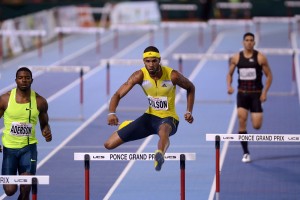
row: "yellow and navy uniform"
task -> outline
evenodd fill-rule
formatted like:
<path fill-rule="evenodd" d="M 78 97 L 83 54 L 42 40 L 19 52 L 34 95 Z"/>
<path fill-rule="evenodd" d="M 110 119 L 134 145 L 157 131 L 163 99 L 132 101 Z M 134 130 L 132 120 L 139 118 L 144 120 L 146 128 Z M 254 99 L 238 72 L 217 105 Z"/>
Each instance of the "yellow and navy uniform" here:
<path fill-rule="evenodd" d="M 31 89 L 30 102 L 28 103 L 20 103 L 22 104 L 16 102 L 16 88 L 11 90 L 7 108 L 4 113 L 4 125 L 5 127 L 3 131 L 2 139 L 3 147 L 16 149 L 21 148 L 29 144 L 35 144 L 38 142 L 36 136 L 36 130 L 35 130 L 38 119 L 39 113 L 38 108 L 37 110 L 36 93 Z"/>
<path fill-rule="evenodd" d="M 161 118 L 172 117 L 179 121 L 179 117 L 176 113 L 175 102 L 176 85 L 173 85 L 172 81 L 171 80 L 171 73 L 173 69 L 169 67 L 165 66 L 161 67 L 162 72 L 162 76 L 159 80 L 155 80 L 151 78 L 146 68 L 145 67 L 141 68 L 142 71 L 144 76 L 142 86 L 143 90 L 147 96 L 149 103 L 149 108 L 144 112 Z"/>

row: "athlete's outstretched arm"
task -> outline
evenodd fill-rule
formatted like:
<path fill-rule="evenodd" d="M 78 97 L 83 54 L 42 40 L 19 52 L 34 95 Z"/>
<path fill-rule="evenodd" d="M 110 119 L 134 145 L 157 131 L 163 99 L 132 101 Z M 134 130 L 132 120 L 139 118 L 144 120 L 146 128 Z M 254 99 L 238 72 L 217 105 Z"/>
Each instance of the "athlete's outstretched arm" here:
<path fill-rule="evenodd" d="M 137 84 L 141 84 L 143 79 L 143 74 L 141 70 L 137 70 L 139 71 L 134 72 L 123 85 L 121 85 L 119 89 L 115 92 L 110 101 L 109 108 L 109 114 L 107 119 L 108 123 L 108 125 L 118 125 L 118 119 L 115 113 L 118 105 L 121 99 L 122 98 Z"/>
<path fill-rule="evenodd" d="M 179 86 L 187 91 L 187 109 L 185 115 L 185 120 L 191 123 L 193 122 L 193 118 L 192 113 L 194 104 L 195 94 L 195 87 L 193 83 L 179 72 L 175 70 L 173 70 L 171 76 L 172 81 L 174 85 L 178 85 Z"/>

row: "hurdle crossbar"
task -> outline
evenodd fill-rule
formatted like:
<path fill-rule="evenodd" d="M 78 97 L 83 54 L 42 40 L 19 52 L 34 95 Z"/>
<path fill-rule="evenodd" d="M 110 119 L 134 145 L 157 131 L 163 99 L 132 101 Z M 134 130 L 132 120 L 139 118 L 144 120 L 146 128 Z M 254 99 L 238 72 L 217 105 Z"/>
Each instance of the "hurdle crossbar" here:
<path fill-rule="evenodd" d="M 160 7 L 161 10 L 164 11 L 179 11 L 177 10 L 184 11 L 196 11 L 198 8 L 196 4 L 161 4 Z"/>
<path fill-rule="evenodd" d="M 254 24 L 252 20 L 248 19 L 239 19 L 235 20 L 231 19 L 211 19 L 208 21 L 208 25 L 213 26 L 211 25 L 218 26 L 229 26 L 227 25 L 234 26 L 243 26 L 247 25 L 248 26 L 252 26 Z"/>
<path fill-rule="evenodd" d="M 286 7 L 291 7 L 295 8 L 300 7 L 300 2 L 298 1 L 285 1 L 284 3 Z"/>
<path fill-rule="evenodd" d="M 19 184 L 25 185 L 29 185 L 33 184 L 32 180 L 34 179 L 32 178 L 36 178 L 38 182 L 38 184 L 44 185 L 48 185 L 50 181 L 49 180 L 49 176 L 47 175 L 28 176 L 26 175 L 11 175 L 5 176 L 7 175 L 1 175 L 0 178 L 0 184 L 4 185 L 7 184 L 16 184 L 21 185 Z"/>
<path fill-rule="evenodd" d="M 125 31 L 145 31 L 156 30 L 160 27 L 156 24 L 141 24 L 137 25 L 129 24 L 114 24 L 110 26 L 111 31 L 112 30 Z"/>
<path fill-rule="evenodd" d="M 211 133 L 207 133 L 206 136 L 206 141 L 215 141 L 215 137 L 218 136 L 220 136 L 220 141 L 235 141 L 262 142 L 300 142 L 300 134 L 225 134 Z"/>
<path fill-rule="evenodd" d="M 161 28 L 205 28 L 207 27 L 207 23 L 205 22 L 162 22 L 160 25 Z"/>
<path fill-rule="evenodd" d="M 228 60 L 231 56 L 231 54 L 212 53 L 207 54 L 195 53 L 175 53 L 174 55 L 173 53 L 173 58 L 177 60 L 179 59 L 188 60 L 198 60 L 202 59 L 217 60 Z"/>
<path fill-rule="evenodd" d="M 85 74 L 91 70 L 91 67 L 87 66 L 29 66 L 29 68 L 33 71 L 53 72 L 63 72 L 78 73 L 82 71 L 82 69 Z M 19 66 L 22 67 L 24 66 Z"/>
<path fill-rule="evenodd" d="M 251 9 L 252 7 L 252 3 L 248 2 L 239 2 L 241 3 L 237 2 L 232 3 L 228 2 L 217 2 L 216 5 L 217 8 L 222 9 Z"/>
<path fill-rule="evenodd" d="M 123 152 L 116 153 L 118 152 L 112 153 L 76 153 L 75 151 L 74 156 L 74 160 L 81 161 L 85 160 L 85 155 L 89 155 L 91 161 L 126 161 L 135 160 L 150 161 L 154 160 L 154 153 L 121 153 Z M 180 155 L 184 154 L 185 156 L 185 160 L 195 160 L 196 158 L 196 154 L 194 153 L 166 153 L 165 156 L 165 160 L 173 161 L 177 161 L 180 160 Z"/>
<path fill-rule="evenodd" d="M 46 31 L 44 30 L 0 30 L 0 35 L 9 36 L 13 35 L 18 36 L 44 36 L 46 35 Z"/>
<path fill-rule="evenodd" d="M 177 59 L 190 60 L 198 60 L 202 59 L 217 60 L 227 60 L 234 54 L 222 53 L 179 53 L 175 53 L 174 55 L 173 53 L 173 58 L 179 60 Z M 263 53 L 267 55 L 292 55 L 299 52 L 299 49 L 285 48 L 259 48 L 258 50 Z"/>
<path fill-rule="evenodd" d="M 68 34 L 73 33 L 86 34 L 91 33 L 89 34 L 98 33 L 103 33 L 105 31 L 104 28 L 98 27 L 83 27 L 85 28 L 79 27 L 56 27 L 55 30 L 56 33 L 63 33 Z"/>
<path fill-rule="evenodd" d="M 259 17 L 253 17 L 253 22 L 256 23 L 293 23 L 295 19 L 291 17 L 263 17 L 257 16 Z"/>

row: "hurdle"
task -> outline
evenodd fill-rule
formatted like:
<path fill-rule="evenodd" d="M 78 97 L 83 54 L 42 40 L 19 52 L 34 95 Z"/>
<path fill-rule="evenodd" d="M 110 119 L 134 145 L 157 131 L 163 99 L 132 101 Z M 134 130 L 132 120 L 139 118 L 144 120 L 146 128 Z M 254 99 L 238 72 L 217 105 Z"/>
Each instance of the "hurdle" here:
<path fill-rule="evenodd" d="M 295 21 L 295 19 L 291 17 L 253 17 L 253 22 L 255 23 L 256 31 L 257 38 L 259 39 L 261 35 L 261 26 L 264 22 L 264 24 L 269 23 L 275 23 L 279 24 L 281 23 L 288 24 L 288 37 L 291 42 L 291 35 L 293 27 L 293 25 Z"/>
<path fill-rule="evenodd" d="M 245 30 L 247 33 L 252 25 L 253 27 L 253 21 L 249 19 L 240 19 L 236 20 L 228 19 L 211 19 L 208 21 L 208 25 L 211 26 L 211 33 L 212 37 L 211 39 L 213 42 L 216 38 L 217 34 L 217 26 L 245 26 Z"/>
<path fill-rule="evenodd" d="M 285 7 L 287 8 L 287 12 L 288 16 L 293 16 L 293 9 L 300 8 L 300 2 L 298 1 L 288 1 L 288 0 L 284 2 Z"/>
<path fill-rule="evenodd" d="M 32 185 L 32 200 L 37 200 L 37 191 L 38 184 L 43 185 L 49 185 L 50 179 L 49 181 L 49 176 L 45 175 L 30 176 L 24 175 L 12 175 L 4 176 L 6 175 L 1 175 L 0 178 L 0 184 L 5 185 L 11 184 L 22 185 Z"/>
<path fill-rule="evenodd" d="M 67 120 L 84 120 L 84 112 L 83 108 L 84 100 L 84 77 L 83 79 L 84 74 L 90 71 L 92 67 L 88 66 L 44 66 L 32 65 L 30 66 L 25 66 L 27 67 L 34 72 L 40 73 L 49 72 L 53 72 L 72 73 L 79 73 L 79 86 L 80 84 L 79 90 L 79 94 L 80 110 L 80 114 L 78 118 L 61 119 L 59 118 L 53 119 L 56 120 L 60 120 L 58 121 Z M 25 67 L 23 66 L 18 66 L 21 67 Z"/>
<path fill-rule="evenodd" d="M 207 26 L 207 23 L 205 22 L 162 22 L 160 25 L 160 27 L 164 29 L 164 44 L 166 48 L 169 44 L 169 30 L 170 28 L 175 29 L 175 28 L 188 29 L 197 29 L 199 30 L 199 34 L 198 39 L 199 46 L 202 46 L 204 42 L 204 33 L 203 35 L 204 30 Z"/>
<path fill-rule="evenodd" d="M 230 15 L 233 15 L 228 17 L 237 18 L 238 14 L 237 11 L 239 11 L 244 14 L 244 17 L 245 19 L 250 18 L 250 15 L 252 7 L 253 7 L 251 2 L 218 2 L 217 1 L 216 6 L 220 11 L 220 17 L 222 18 L 226 18 L 226 16 L 223 16 L 221 10 L 230 10 L 232 14 Z"/>
<path fill-rule="evenodd" d="M 100 43 L 101 33 L 105 32 L 105 29 L 101 27 L 83 27 L 85 28 L 79 27 L 56 27 L 55 30 L 56 34 L 57 32 L 59 43 L 59 49 L 60 53 L 63 53 L 63 34 L 95 34 L 96 38 L 96 49 L 97 53 L 100 53 Z"/>
<path fill-rule="evenodd" d="M 162 13 L 163 17 L 165 21 L 169 21 L 168 12 L 172 11 L 175 12 L 184 12 L 182 11 L 188 12 L 188 19 L 189 21 L 194 20 L 194 19 L 196 15 L 197 9 L 198 11 L 198 6 L 195 4 L 186 4 L 188 3 L 182 4 L 164 4 L 164 3 L 160 5 L 160 9 Z"/>
<path fill-rule="evenodd" d="M 155 154 L 153 153 L 126 153 L 122 152 L 114 153 L 85 153 L 75 152 L 74 155 L 74 160 L 77 161 L 84 161 L 85 185 L 85 200 L 89 200 L 89 192 L 90 184 L 89 175 L 90 165 L 90 161 L 146 161 L 154 161 Z M 194 153 L 166 153 L 165 156 L 165 160 L 170 161 L 180 161 L 180 194 L 181 200 L 185 200 L 185 161 L 188 160 L 193 161 L 191 160 L 196 160 L 196 154 Z"/>
<path fill-rule="evenodd" d="M 5 36 L 9 37 L 14 36 L 22 36 L 37 37 L 37 42 L 38 56 L 41 57 L 42 55 L 42 37 L 46 36 L 46 31 L 44 30 L 0 30 L 0 58 L 1 62 L 3 58 L 2 45 L 2 37 Z"/>
<path fill-rule="evenodd" d="M 206 136 L 206 141 L 215 141 L 216 159 L 215 161 L 216 165 L 215 179 L 216 181 L 215 186 L 215 190 L 216 200 L 220 200 L 220 162 L 220 142 L 223 141 L 227 142 L 234 141 L 238 141 L 243 142 L 241 141 L 254 142 L 300 142 L 300 135 L 294 134 L 225 134 L 211 133 L 207 133 Z"/>
<path fill-rule="evenodd" d="M 122 31 L 126 32 L 133 31 L 137 32 L 138 31 L 148 31 L 149 33 L 149 41 L 150 45 L 153 45 L 154 43 L 154 31 L 158 30 L 159 28 L 159 26 L 155 24 L 141 24 L 137 25 L 119 24 L 114 24 L 110 26 L 110 31 L 111 29 L 113 33 L 114 31 L 114 49 L 118 49 L 119 45 L 119 32 Z"/>
<path fill-rule="evenodd" d="M 297 76 L 296 70 L 298 70 L 298 66 L 299 64 L 297 55 L 299 54 L 299 50 L 295 47 L 291 48 L 258 48 L 256 49 L 267 56 L 288 56 L 290 57 L 292 61 L 291 70 L 291 78 L 292 82 L 291 89 L 290 91 L 274 92 L 269 92 L 269 95 L 276 96 L 292 96 L 296 94 L 296 80 L 297 82 L 296 74 Z M 231 57 L 234 53 L 175 53 L 172 55 L 174 60 L 178 60 L 179 71 L 182 73 L 183 69 L 183 61 L 186 60 L 199 60 L 205 59 L 211 61 L 224 61 L 228 62 Z M 295 44 L 296 37 L 295 34 L 292 34 L 292 38 Z M 223 66 L 228 66 L 228 64 L 227 64 Z"/>

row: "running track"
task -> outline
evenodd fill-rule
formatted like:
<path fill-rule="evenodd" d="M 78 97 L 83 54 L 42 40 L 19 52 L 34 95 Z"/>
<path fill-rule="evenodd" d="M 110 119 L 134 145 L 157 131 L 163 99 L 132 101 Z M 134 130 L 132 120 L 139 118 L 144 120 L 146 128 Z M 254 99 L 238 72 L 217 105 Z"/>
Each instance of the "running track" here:
<path fill-rule="evenodd" d="M 84 103 L 83 108 L 84 120 L 59 120 L 59 118 L 71 119 L 80 116 L 79 89 L 79 73 L 35 73 L 34 78 L 33 89 L 48 99 L 50 120 L 54 138 L 51 143 L 46 143 L 40 136 L 38 148 L 39 152 L 38 175 L 50 175 L 50 186 L 39 186 L 38 197 L 44 200 L 63 199 L 67 200 L 84 199 L 84 163 L 72 160 L 74 152 L 109 152 L 103 148 L 103 143 L 116 128 L 106 125 L 107 105 L 109 98 L 106 92 L 106 66 L 99 65 L 101 59 L 114 58 L 139 59 L 145 47 L 151 44 L 148 32 L 123 33 L 119 39 L 119 49 L 114 48 L 113 34 L 108 31 L 102 37 L 101 52 L 97 53 L 94 38 L 83 35 L 73 35 L 64 39 L 64 52 L 60 55 L 57 42 L 43 47 L 43 56 L 39 58 L 36 51 L 30 52 L 8 61 L 4 61 L 1 66 L 1 94 L 12 87 L 16 69 L 21 65 L 88 65 L 93 69 L 84 76 Z M 193 114 L 196 121 L 191 125 L 182 120 L 186 105 L 185 94 L 178 90 L 177 101 L 177 111 L 181 119 L 179 129 L 176 135 L 172 137 L 169 152 L 195 152 L 197 156 L 196 161 L 186 162 L 186 199 L 213 199 L 215 162 L 214 143 L 204 141 L 207 132 L 224 133 L 237 133 L 235 113 L 235 95 L 227 96 L 225 79 L 227 71 L 227 61 L 213 61 L 204 59 L 200 61 L 184 61 L 183 73 L 193 81 L 196 86 L 196 102 Z M 298 144 L 282 143 L 250 143 L 250 149 L 253 161 L 250 165 L 241 163 L 242 150 L 238 142 L 227 145 L 222 144 L 221 199 L 299 199 L 300 195 L 299 167 L 300 157 Z M 180 199 L 179 162 L 166 162 L 159 173 L 154 170 L 153 163 L 138 161 L 131 163 L 120 161 L 118 162 L 91 162 L 91 199 L 148 199 Z M 264 127 L 256 133 L 298 134 L 300 113 L 298 95 L 289 94 L 292 89 L 292 62 L 290 56 L 270 56 L 269 60 L 274 74 L 274 81 L 268 101 L 264 104 L 265 112 Z M 209 29 L 205 30 L 204 36 L 205 42 L 201 47 L 198 43 L 198 31 L 191 29 L 171 31 L 169 46 L 164 45 L 162 30 L 155 32 L 153 42 L 160 50 L 163 58 L 168 60 L 171 67 L 178 69 L 178 62 L 172 58 L 174 53 L 231 53 L 240 50 L 243 30 L 235 27 L 220 31 L 216 39 L 212 42 Z M 145 110 L 146 103 L 141 89 L 137 87 L 120 102 L 119 120 L 134 119 Z M 291 48 L 286 32 L 287 27 L 271 28 L 263 30 L 257 48 Z M 144 140 L 128 143 L 113 151 L 115 152 L 154 152 L 158 138 L 154 136 Z M 141 66 L 111 66 L 111 93 L 121 85 L 133 71 Z M 293 43 L 294 47 L 299 46 L 299 39 Z M 249 126 L 249 132 L 255 132 Z"/>

